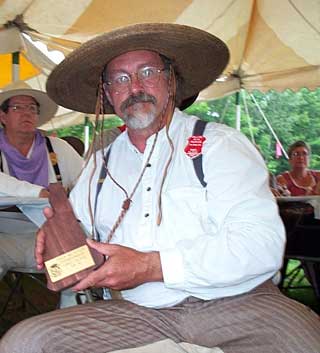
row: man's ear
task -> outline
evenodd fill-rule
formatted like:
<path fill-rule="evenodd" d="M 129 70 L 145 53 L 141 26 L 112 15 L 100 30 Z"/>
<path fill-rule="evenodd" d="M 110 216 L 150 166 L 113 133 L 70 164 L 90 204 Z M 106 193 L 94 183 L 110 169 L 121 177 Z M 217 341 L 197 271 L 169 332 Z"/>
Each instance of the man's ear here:
<path fill-rule="evenodd" d="M 5 120 L 4 122 L 6 114 L 0 109 L 0 123 L 3 125 L 5 125 Z"/>
<path fill-rule="evenodd" d="M 103 83 L 103 89 L 106 96 L 110 105 L 113 106 L 113 101 L 111 96 L 109 92 L 108 93 L 107 84 L 105 83 Z"/>

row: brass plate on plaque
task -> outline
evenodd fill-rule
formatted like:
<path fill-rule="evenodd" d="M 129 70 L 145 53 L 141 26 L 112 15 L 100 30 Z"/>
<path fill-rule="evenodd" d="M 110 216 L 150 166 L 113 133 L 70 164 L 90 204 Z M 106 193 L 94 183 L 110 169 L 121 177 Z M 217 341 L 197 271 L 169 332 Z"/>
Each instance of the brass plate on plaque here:
<path fill-rule="evenodd" d="M 87 245 L 84 245 L 54 258 L 45 262 L 45 265 L 51 280 L 54 283 L 69 276 L 86 269 L 95 265 L 94 261 Z"/>

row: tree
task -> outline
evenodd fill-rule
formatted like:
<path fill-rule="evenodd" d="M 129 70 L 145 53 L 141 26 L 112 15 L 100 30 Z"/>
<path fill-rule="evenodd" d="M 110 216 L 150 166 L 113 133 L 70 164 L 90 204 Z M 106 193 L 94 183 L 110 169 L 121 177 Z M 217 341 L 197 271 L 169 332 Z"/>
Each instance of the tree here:
<path fill-rule="evenodd" d="M 290 144 L 298 140 L 303 140 L 309 143 L 313 151 L 310 166 L 314 169 L 320 169 L 320 88 L 314 91 L 310 91 L 302 88 L 299 92 L 294 92 L 287 90 L 281 93 L 273 91 L 262 93 L 258 91 L 252 92 L 255 98 L 281 142 L 286 151 Z M 242 106 L 241 121 L 241 131 L 251 140 L 258 145 L 263 155 L 269 169 L 272 173 L 277 174 L 288 169 L 288 162 L 284 156 L 278 159 L 275 157 L 275 147 L 276 141 L 254 103 L 250 99 L 246 99 L 249 115 L 247 115 L 244 108 Z M 235 128 L 236 122 L 235 115 L 236 110 L 235 101 L 235 94 L 221 99 L 202 102 L 196 102 L 185 111 L 189 114 L 195 115 L 204 120 L 222 123 Z M 59 136 L 74 135 L 84 140 L 84 135 L 83 124 L 71 127 L 57 130 Z M 122 125 L 122 120 L 115 116 L 105 120 L 104 129 Z"/>
<path fill-rule="evenodd" d="M 280 93 L 273 91 L 262 93 L 258 91 L 253 92 L 254 96 L 276 134 L 280 140 L 286 151 L 293 142 L 299 140 L 303 140 L 309 143 L 313 152 L 310 167 L 316 169 L 320 169 L 320 89 L 313 91 L 303 89 L 297 92 L 293 92 L 289 90 Z M 242 105 L 241 122 L 241 130 L 251 141 L 254 136 L 254 141 L 259 147 L 267 163 L 269 169 L 272 173 L 277 174 L 288 169 L 288 162 L 284 156 L 278 159 L 275 157 L 275 149 L 276 141 L 256 106 L 250 98 L 246 100 L 250 118 L 246 113 Z M 233 95 L 222 99 L 205 102 L 195 103 L 186 110 L 189 114 L 194 114 L 205 120 L 220 122 L 230 126 L 235 127 L 236 123 L 236 117 L 235 95 Z"/>
<path fill-rule="evenodd" d="M 85 137 L 84 134 L 84 129 L 85 123 L 81 124 L 49 131 L 49 134 L 56 133 L 58 137 L 71 136 L 75 136 L 79 138 L 84 142 Z M 110 116 L 108 116 L 104 121 L 103 128 L 100 121 L 99 123 L 98 121 L 98 126 L 96 127 L 96 131 L 100 131 L 102 129 L 109 129 L 123 125 L 123 121 L 118 117 L 114 115 Z M 93 136 L 92 134 L 94 130 L 94 125 L 95 124 L 90 121 L 88 121 L 89 128 L 91 133 L 89 134 L 91 143 Z"/>

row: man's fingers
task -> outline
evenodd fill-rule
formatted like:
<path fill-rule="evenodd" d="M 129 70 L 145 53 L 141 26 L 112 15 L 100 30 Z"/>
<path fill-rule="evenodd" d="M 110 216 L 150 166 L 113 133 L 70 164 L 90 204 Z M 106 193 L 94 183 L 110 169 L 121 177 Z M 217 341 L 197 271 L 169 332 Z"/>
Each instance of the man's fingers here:
<path fill-rule="evenodd" d="M 49 219 L 53 217 L 54 213 L 52 209 L 53 208 L 47 207 L 46 206 L 43 210 L 43 213 L 47 219 Z"/>
<path fill-rule="evenodd" d="M 96 286 L 96 282 L 97 283 L 103 280 L 104 276 L 102 272 L 99 273 L 98 271 L 92 271 L 88 276 L 83 279 L 73 287 L 72 288 L 73 291 L 78 291 L 83 290 Z"/>
<path fill-rule="evenodd" d="M 45 234 L 43 230 L 41 229 L 39 229 L 37 233 L 36 240 L 35 248 L 35 252 L 34 253 L 38 269 L 42 269 L 43 267 L 43 255 L 45 248 Z"/>
<path fill-rule="evenodd" d="M 37 233 L 36 238 L 34 254 L 36 260 L 37 266 L 39 270 L 43 268 L 44 266 L 43 261 L 43 254 L 45 250 L 45 234 L 42 228 L 40 228 Z M 46 207 L 42 210 L 44 215 L 47 219 L 48 220 L 53 217 L 54 213 L 54 212 L 51 207 Z"/>
<path fill-rule="evenodd" d="M 40 194 L 39 192 L 39 197 L 42 198 L 49 198 L 50 194 L 48 190 L 44 189 L 41 189 Z"/>
<path fill-rule="evenodd" d="M 113 253 L 115 248 L 119 246 L 111 244 L 104 243 L 100 243 L 88 238 L 87 237 L 87 242 L 90 247 L 98 251 L 100 253 L 109 256 Z"/>

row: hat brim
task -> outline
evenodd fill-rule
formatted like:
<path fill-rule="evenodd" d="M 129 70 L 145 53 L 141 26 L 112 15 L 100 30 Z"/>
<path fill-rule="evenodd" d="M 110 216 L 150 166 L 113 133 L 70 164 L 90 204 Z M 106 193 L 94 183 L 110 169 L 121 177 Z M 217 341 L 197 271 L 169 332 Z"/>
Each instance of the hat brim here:
<path fill-rule="evenodd" d="M 197 94 L 218 78 L 228 63 L 229 57 L 229 50 L 223 41 L 209 33 L 199 29 L 183 25 L 163 23 L 147 23 L 129 26 L 112 31 L 99 36 L 85 43 L 75 50 L 51 72 L 47 82 L 47 91 L 49 96 L 60 105 L 70 109 L 86 113 L 95 113 L 97 86 L 104 66 L 114 58 L 126 52 L 138 50 L 148 50 L 158 52 L 171 60 L 175 71 L 180 77 L 179 93 L 181 102 Z M 105 113 L 113 113 L 113 108 L 107 104 Z"/>
<path fill-rule="evenodd" d="M 58 108 L 58 105 L 44 92 L 38 90 L 30 89 L 14 89 L 6 91 L 0 92 L 0 105 L 8 99 L 13 97 L 22 95 L 25 96 L 31 96 L 37 101 L 40 106 L 40 110 L 38 122 L 38 126 L 42 125 L 49 121 L 55 114 Z"/>
<path fill-rule="evenodd" d="M 194 103 L 198 97 L 198 94 L 195 94 L 194 96 L 187 98 L 182 101 L 179 106 L 179 109 L 182 111 L 186 109 Z"/>

